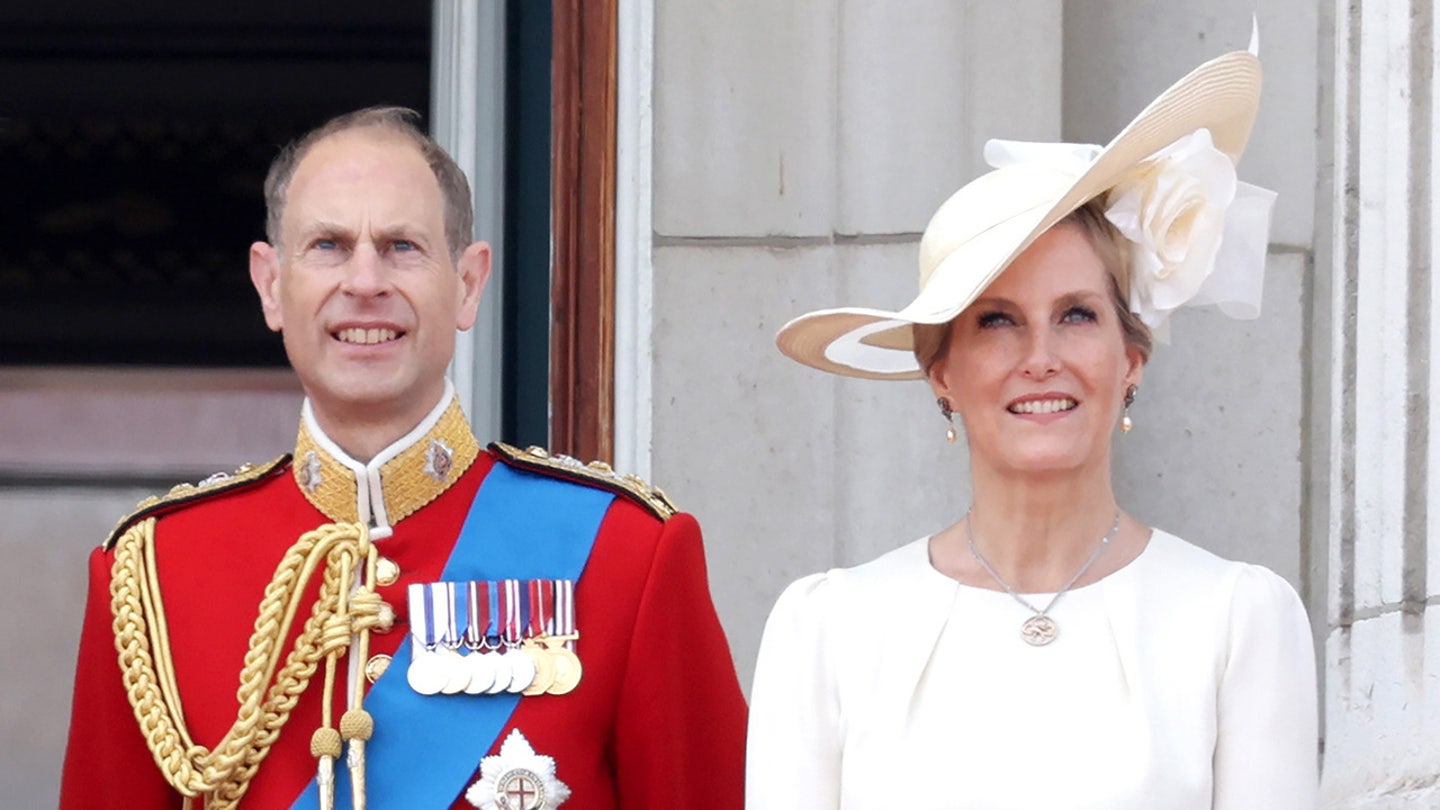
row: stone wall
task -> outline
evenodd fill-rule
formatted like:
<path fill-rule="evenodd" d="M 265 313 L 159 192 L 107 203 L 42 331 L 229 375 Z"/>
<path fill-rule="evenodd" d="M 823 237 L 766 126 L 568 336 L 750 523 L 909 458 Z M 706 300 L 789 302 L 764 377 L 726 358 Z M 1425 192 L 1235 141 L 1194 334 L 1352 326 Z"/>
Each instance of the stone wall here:
<path fill-rule="evenodd" d="M 900 307 L 916 292 L 918 238 L 936 205 L 980 170 L 983 139 L 1002 133 L 1015 138 L 1054 140 L 1060 133 L 1061 19 L 1059 3 L 892 3 L 881 0 L 808 0 L 792 3 L 744 2 L 655 5 L 653 476 L 682 506 L 697 513 L 705 529 L 715 597 L 747 689 L 764 620 L 781 589 L 799 575 L 863 561 L 957 520 L 968 502 L 964 445 L 949 446 L 927 385 L 841 380 L 794 364 L 775 350 L 772 336 L 788 319 L 808 310 L 850 302 Z"/>

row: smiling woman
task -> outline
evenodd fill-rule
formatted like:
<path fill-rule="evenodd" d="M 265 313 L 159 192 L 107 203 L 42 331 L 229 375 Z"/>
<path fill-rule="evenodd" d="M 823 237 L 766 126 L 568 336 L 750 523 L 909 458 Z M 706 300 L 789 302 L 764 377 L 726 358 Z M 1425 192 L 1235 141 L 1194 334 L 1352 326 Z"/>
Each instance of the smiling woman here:
<path fill-rule="evenodd" d="M 990 142 L 985 152 L 994 169 L 959 190 L 937 210 L 920 242 L 921 288 L 913 302 L 896 312 L 854 307 L 811 312 L 785 325 L 776 342 L 796 361 L 848 377 L 927 380 L 947 421 L 959 416 L 969 446 L 973 499 L 956 523 L 866 564 L 803 578 L 782 594 L 766 626 L 752 692 L 747 788 L 750 808 L 1172 808 L 1182 810 L 1315 807 L 1317 743 L 1314 659 L 1305 611 L 1290 584 L 1262 567 L 1224 560 L 1130 516 L 1118 503 L 1111 482 L 1111 436 L 1130 427 L 1128 411 L 1149 360 L 1152 330 L 1163 334 L 1171 311 L 1189 303 L 1222 303 L 1232 311 L 1256 311 L 1272 194 L 1236 181 L 1235 164 L 1246 145 L 1259 101 L 1260 65 L 1251 53 L 1232 53 L 1207 63 L 1167 90 L 1106 146 Z"/>
<path fill-rule="evenodd" d="M 986 466 L 976 477 L 1092 468 L 1092 474 L 1109 480 L 1109 434 L 1119 415 L 1124 392 L 1141 381 L 1145 353 L 1126 342 L 1119 312 L 1108 289 L 1113 273 L 1102 262 L 1087 233 L 1067 220 L 1041 235 L 970 307 L 954 320 L 945 349 L 926 368 L 933 390 L 963 420 L 975 467 Z"/>

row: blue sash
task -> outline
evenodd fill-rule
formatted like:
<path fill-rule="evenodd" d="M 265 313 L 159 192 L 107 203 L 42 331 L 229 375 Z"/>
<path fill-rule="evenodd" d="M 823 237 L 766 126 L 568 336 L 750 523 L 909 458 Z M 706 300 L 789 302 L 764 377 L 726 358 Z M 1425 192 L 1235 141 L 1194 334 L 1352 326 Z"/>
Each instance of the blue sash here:
<path fill-rule="evenodd" d="M 518 694 L 421 696 L 410 689 L 405 676 L 412 655 L 409 639 L 402 642 L 386 672 L 366 695 L 365 706 L 375 720 L 375 734 L 366 746 L 368 806 L 376 808 L 441 808 L 450 807 L 493 744 L 521 698 Z M 519 470 L 497 462 L 481 484 L 440 580 L 445 581 L 520 579 L 579 579 L 614 494 Z M 348 770 L 342 756 L 336 763 L 336 809 L 352 808 Z M 313 779 L 291 808 L 301 810 L 318 807 L 318 787 Z"/>

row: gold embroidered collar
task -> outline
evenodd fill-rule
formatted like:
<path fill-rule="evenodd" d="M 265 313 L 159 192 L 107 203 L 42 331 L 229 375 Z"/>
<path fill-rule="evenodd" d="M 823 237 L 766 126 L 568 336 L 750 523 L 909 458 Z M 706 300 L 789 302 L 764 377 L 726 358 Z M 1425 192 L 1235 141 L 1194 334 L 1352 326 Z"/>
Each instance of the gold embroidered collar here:
<path fill-rule="evenodd" d="M 351 458 L 323 433 L 315 419 L 308 401 L 304 404 L 292 469 L 296 481 L 305 497 L 332 521 L 354 522 L 363 520 L 377 527 L 392 526 L 427 505 L 454 484 L 477 458 L 481 449 L 454 395 L 447 387 L 448 394 L 412 432 L 379 453 L 367 465 Z"/>

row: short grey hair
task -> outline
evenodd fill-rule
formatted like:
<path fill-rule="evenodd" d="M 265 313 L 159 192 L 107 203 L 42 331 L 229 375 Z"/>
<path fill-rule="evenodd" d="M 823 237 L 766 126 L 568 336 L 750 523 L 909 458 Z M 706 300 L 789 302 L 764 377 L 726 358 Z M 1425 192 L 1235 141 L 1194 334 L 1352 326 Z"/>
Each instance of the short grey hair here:
<path fill-rule="evenodd" d="M 445 237 L 452 259 L 456 260 L 473 239 L 473 206 L 468 180 L 453 159 L 430 137 L 416 126 L 421 116 L 412 109 L 396 106 L 374 106 L 337 116 L 286 145 L 271 164 L 264 185 L 267 239 L 273 244 L 279 244 L 284 208 L 289 185 L 300 162 L 317 143 L 339 133 L 362 129 L 378 129 L 405 137 L 416 147 L 431 169 L 437 181 L 443 198 Z"/>

